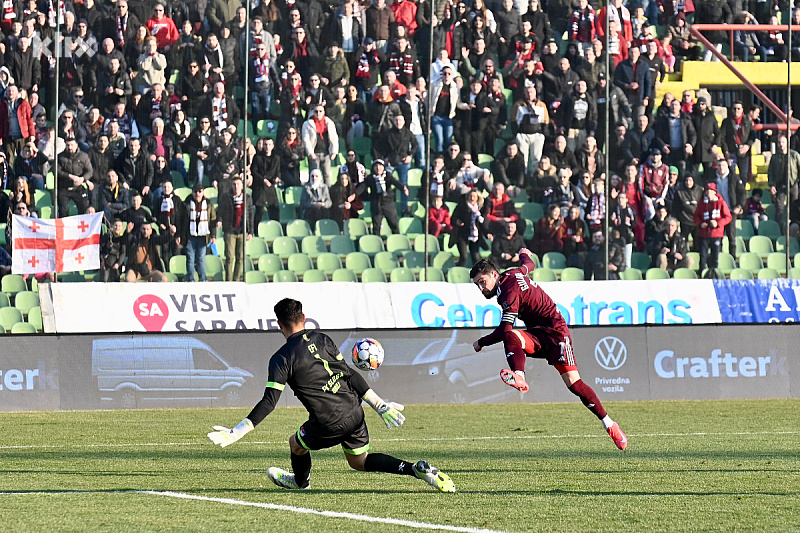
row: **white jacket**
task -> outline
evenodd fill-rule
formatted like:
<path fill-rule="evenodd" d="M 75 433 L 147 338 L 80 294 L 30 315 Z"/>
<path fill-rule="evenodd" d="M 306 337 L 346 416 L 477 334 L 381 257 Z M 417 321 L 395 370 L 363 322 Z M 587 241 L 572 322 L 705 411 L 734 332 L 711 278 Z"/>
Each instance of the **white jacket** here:
<path fill-rule="evenodd" d="M 315 127 L 313 123 L 313 118 L 305 121 L 302 127 L 302 138 L 307 154 L 317 153 L 315 149 L 317 141 L 317 136 Z M 329 151 L 328 155 L 333 155 L 339 153 L 339 140 L 335 124 L 327 115 L 325 118 L 329 137 Z"/>

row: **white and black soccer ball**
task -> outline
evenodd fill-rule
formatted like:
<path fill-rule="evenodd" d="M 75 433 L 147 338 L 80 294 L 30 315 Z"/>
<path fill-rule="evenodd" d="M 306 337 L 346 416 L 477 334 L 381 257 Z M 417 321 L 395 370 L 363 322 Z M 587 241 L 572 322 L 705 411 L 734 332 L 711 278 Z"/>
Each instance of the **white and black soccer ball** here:
<path fill-rule="evenodd" d="M 362 338 L 354 344 L 352 352 L 352 362 L 357 368 L 363 371 L 369 371 L 376 370 L 383 362 L 385 353 L 383 347 L 377 340 L 370 338 Z"/>

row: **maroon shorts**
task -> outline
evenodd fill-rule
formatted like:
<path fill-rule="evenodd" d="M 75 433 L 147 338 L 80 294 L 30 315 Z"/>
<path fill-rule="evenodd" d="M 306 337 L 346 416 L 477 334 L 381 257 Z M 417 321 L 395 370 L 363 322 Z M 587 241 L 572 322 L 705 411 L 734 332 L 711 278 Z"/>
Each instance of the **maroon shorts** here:
<path fill-rule="evenodd" d="M 538 330 L 512 330 L 511 334 L 517 337 L 528 357 L 548 360 L 548 364 L 553 365 L 562 374 L 569 371 L 577 371 L 571 339 L 570 335 L 562 336 L 549 334 Z"/>

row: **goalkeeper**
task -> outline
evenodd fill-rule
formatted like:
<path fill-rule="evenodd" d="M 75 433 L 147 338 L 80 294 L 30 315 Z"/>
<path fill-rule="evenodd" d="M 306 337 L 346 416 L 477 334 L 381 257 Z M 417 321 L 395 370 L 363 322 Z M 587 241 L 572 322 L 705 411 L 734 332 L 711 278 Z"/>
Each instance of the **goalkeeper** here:
<path fill-rule="evenodd" d="M 392 473 L 417 477 L 441 492 L 454 492 L 455 488 L 451 478 L 422 460 L 413 464 L 385 454 L 369 452 L 369 436 L 360 401 L 364 401 L 380 414 L 388 429 L 402 425 L 405 419 L 402 405 L 383 401 L 367 384 L 363 377 L 351 369 L 330 337 L 318 331 L 304 329 L 305 317 L 300 301 L 286 298 L 277 303 L 274 308 L 280 329 L 287 341 L 270 359 L 268 380 L 263 397 L 244 420 L 231 429 L 216 425 L 208 437 L 216 444 L 225 447 L 235 442 L 251 430 L 273 411 L 284 388 L 288 384 L 309 413 L 309 418 L 289 439 L 292 473 L 271 466 L 266 473 L 277 486 L 288 489 L 310 489 L 310 475 L 312 463 L 310 451 L 341 445 L 351 468 L 359 471 Z"/>

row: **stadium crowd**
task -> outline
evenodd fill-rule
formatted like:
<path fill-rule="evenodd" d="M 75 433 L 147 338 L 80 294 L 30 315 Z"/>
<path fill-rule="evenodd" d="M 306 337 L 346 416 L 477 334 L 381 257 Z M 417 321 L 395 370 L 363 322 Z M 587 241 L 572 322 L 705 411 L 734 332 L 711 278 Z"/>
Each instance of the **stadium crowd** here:
<path fill-rule="evenodd" d="M 539 255 L 558 250 L 596 279 L 604 276 L 604 216 L 609 205 L 612 278 L 629 265 L 632 251 L 649 253 L 653 265 L 668 270 L 689 266 L 689 246 L 700 251 L 701 270 L 714 265 L 724 236 L 736 242 L 736 219 L 765 220 L 762 196 L 770 196 L 780 221 L 789 197 L 791 219 L 797 221 L 799 154 L 780 136 L 761 144 L 771 150 L 768 190 L 746 191 L 760 107 L 736 101 L 720 125 L 707 92 L 689 90 L 657 100 L 657 89 L 684 61 L 715 60 L 688 31 L 689 23 L 775 23 L 785 3 L 735 0 L 613 0 L 606 8 L 586 0 L 441 0 L 356 1 L 254 0 L 249 13 L 239 0 L 108 0 L 99 5 L 93 0 L 3 0 L 0 51 L 0 182 L 0 221 L 6 221 L 5 250 L 0 255 L 0 274 L 10 267 L 12 213 L 47 217 L 103 211 L 108 228 L 101 245 L 101 281 L 148 279 L 178 255 L 186 255 L 188 278 L 205 280 L 204 256 L 215 251 L 218 226 L 224 235 L 225 279 L 242 279 L 242 251 L 263 220 L 283 220 L 281 205 L 290 188 L 302 187 L 299 215 L 311 224 L 330 218 L 342 225 L 369 204 L 374 234 L 381 235 L 384 218 L 393 234 L 430 191 L 430 232 L 457 249 L 459 266 L 489 253 L 502 266 L 513 265 L 523 244 Z M 733 51 L 739 61 L 784 61 L 800 57 L 800 35 L 736 30 Z M 409 174 L 430 165 L 430 182 L 409 188 Z M 544 209 L 541 218 L 526 219 L 517 205 L 536 203 Z M 727 31 L 704 34 L 720 51 L 728 39 Z M 426 161 L 427 131 L 431 130 L 431 161 Z M 787 160 L 791 168 L 791 187 L 784 187 Z M 55 48 L 64 54 L 56 73 Z M 430 92 L 430 120 L 425 105 Z M 800 25 L 800 10 L 791 15 Z"/>

